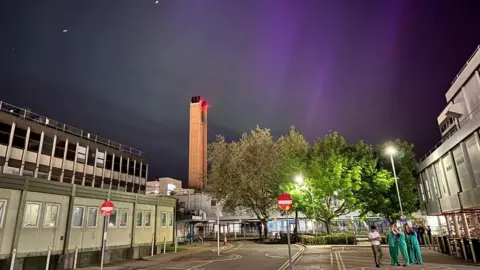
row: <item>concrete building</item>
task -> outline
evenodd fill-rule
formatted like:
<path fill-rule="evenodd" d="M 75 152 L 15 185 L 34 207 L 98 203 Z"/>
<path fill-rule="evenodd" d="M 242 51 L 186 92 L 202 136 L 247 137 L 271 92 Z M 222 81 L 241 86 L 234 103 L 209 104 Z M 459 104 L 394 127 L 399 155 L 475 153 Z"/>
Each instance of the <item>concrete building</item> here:
<path fill-rule="evenodd" d="M 480 68 L 480 54 L 479 47 L 470 58 L 454 79 L 445 96 L 447 105 L 437 118 L 437 122 L 442 136 L 441 140 L 429 153 L 419 160 L 417 168 L 418 176 L 418 188 L 422 211 L 430 216 L 441 216 L 445 218 L 442 223 L 446 223 L 446 232 L 451 237 L 464 237 L 468 239 L 480 239 L 480 141 L 478 132 L 480 127 L 480 78 L 479 74 Z"/>
<path fill-rule="evenodd" d="M 148 181 L 147 184 L 146 190 L 146 194 L 159 195 L 167 195 L 165 196 L 171 195 L 177 190 L 182 190 L 182 181 L 173 178 L 165 177 L 163 178 L 159 178 L 153 181 Z"/>
<path fill-rule="evenodd" d="M 148 167 L 142 151 L 136 149 L 65 124 L 22 108 L 0 101 L 0 171 L 4 173 L 37 178 L 72 184 L 137 193 L 145 193 L 145 185 L 148 174 Z"/>
<path fill-rule="evenodd" d="M 189 144 L 189 169 L 188 188 L 199 190 L 203 189 L 205 185 L 205 180 L 207 172 L 207 117 L 208 105 L 206 101 L 199 96 L 191 97 L 190 110 Z"/>

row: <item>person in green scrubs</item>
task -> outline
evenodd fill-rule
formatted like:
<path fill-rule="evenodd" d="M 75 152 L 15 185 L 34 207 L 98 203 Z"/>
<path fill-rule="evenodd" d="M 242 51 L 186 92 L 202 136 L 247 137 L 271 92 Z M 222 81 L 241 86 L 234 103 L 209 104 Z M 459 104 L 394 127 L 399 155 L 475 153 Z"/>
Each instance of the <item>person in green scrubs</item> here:
<path fill-rule="evenodd" d="M 398 247 L 404 261 L 404 265 L 402 266 L 409 266 L 410 263 L 408 253 L 405 233 L 397 228 L 395 228 L 395 233 L 397 234 L 398 240 Z"/>
<path fill-rule="evenodd" d="M 400 266 L 400 264 L 398 260 L 398 238 L 397 234 L 393 233 L 396 226 L 393 222 L 391 225 L 390 223 L 390 230 L 387 235 L 390 256 L 391 258 L 391 266 L 396 266 L 394 265 Z"/>
<path fill-rule="evenodd" d="M 408 244 L 409 258 L 411 263 L 416 264 L 423 264 L 423 260 L 419 243 L 418 238 L 416 233 L 411 227 L 407 226 L 406 227 L 406 235 Z"/>

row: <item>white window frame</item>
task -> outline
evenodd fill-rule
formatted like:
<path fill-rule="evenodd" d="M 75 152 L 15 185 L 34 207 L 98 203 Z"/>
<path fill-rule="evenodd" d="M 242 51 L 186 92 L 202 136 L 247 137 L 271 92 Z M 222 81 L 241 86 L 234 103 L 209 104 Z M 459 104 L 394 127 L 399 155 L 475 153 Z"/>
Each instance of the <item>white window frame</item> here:
<path fill-rule="evenodd" d="M 110 228 L 118 228 L 119 226 L 119 217 L 118 212 L 119 214 L 119 209 L 115 209 L 111 212 L 113 213 L 116 212 L 115 219 L 116 219 L 115 222 L 115 226 L 112 226 L 110 225 L 111 215 L 108 217 L 108 223 L 107 227 Z"/>
<path fill-rule="evenodd" d="M 170 213 L 167 213 L 167 227 L 173 227 L 174 221 L 173 223 L 173 218 L 174 216 L 172 212 L 168 212 Z"/>
<path fill-rule="evenodd" d="M 25 228 L 38 228 L 40 225 L 40 221 L 42 210 L 42 203 L 37 201 L 27 201 L 25 205 L 24 214 L 22 221 L 22 227 Z M 39 205 L 39 209 L 38 211 L 36 225 L 34 226 L 26 226 L 25 224 L 25 220 L 27 208 L 28 204 L 35 204 Z"/>
<path fill-rule="evenodd" d="M 118 227 L 121 228 L 127 228 L 128 226 L 128 219 L 129 221 L 128 214 L 129 210 L 127 209 L 119 209 L 119 214 L 120 212 L 118 223 Z M 121 219 L 121 213 L 124 212 L 128 215 L 125 216 L 127 217 L 126 221 L 126 225 L 123 225 L 120 223 Z"/>
<path fill-rule="evenodd" d="M 7 209 L 6 210 L 7 204 L 7 200 L 4 199 L 0 199 L 0 202 L 3 202 L 4 206 L 4 210 L 0 215 L 0 228 L 3 228 L 5 213 Z"/>
<path fill-rule="evenodd" d="M 166 212 L 161 212 L 161 221 L 160 219 L 161 224 L 160 224 L 162 228 L 164 228 L 168 227 L 168 213 Z M 163 217 L 165 214 L 165 226 L 163 223 Z"/>
<path fill-rule="evenodd" d="M 82 217 L 82 224 L 79 226 L 75 226 L 73 223 L 73 211 L 71 213 L 72 216 L 71 225 L 72 228 L 83 228 L 83 227 L 85 223 L 85 211 L 86 207 L 82 205 L 74 205 L 72 209 L 73 210 L 73 208 L 83 208 Z"/>
<path fill-rule="evenodd" d="M 144 211 L 142 210 L 137 210 L 135 214 L 135 227 L 139 228 L 143 227 L 144 223 Z M 138 223 L 138 216 L 139 212 L 142 216 L 142 219 L 140 225 Z"/>
<path fill-rule="evenodd" d="M 152 218 L 153 216 L 152 211 L 144 211 L 143 218 L 144 219 L 143 222 L 143 226 L 149 228 L 147 227 L 152 227 Z M 150 220 L 149 218 L 150 224 L 148 225 L 144 224 L 146 223 L 146 218 L 145 218 L 147 214 L 148 212 L 150 215 Z"/>
<path fill-rule="evenodd" d="M 45 205 L 43 213 L 43 218 L 42 227 L 45 228 L 49 229 L 52 228 L 57 228 L 58 220 L 59 220 L 60 210 L 60 204 L 56 203 L 45 203 Z M 45 226 L 45 223 L 47 215 L 46 216 L 47 212 L 48 206 L 55 206 L 57 207 L 57 211 L 55 219 L 55 225 L 53 226 Z"/>
<path fill-rule="evenodd" d="M 86 227 L 89 228 L 96 228 L 98 224 L 99 208 L 97 207 L 90 206 L 88 207 L 87 208 L 86 223 Z M 90 209 L 95 209 L 97 210 L 95 219 L 96 217 L 95 225 L 93 226 L 88 225 L 89 223 L 89 213 Z"/>

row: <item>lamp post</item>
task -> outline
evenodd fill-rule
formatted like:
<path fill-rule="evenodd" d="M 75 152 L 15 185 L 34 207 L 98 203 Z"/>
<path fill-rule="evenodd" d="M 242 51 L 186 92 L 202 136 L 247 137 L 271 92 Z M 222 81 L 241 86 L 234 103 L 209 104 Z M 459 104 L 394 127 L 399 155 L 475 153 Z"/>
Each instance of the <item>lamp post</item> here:
<path fill-rule="evenodd" d="M 393 156 L 395 155 L 397 151 L 393 146 L 389 146 L 386 150 L 387 153 L 390 157 L 392 169 L 395 181 L 396 187 L 399 203 L 401 215 L 402 217 L 404 216 L 400 193 L 398 183 L 398 181 L 395 168 Z"/>

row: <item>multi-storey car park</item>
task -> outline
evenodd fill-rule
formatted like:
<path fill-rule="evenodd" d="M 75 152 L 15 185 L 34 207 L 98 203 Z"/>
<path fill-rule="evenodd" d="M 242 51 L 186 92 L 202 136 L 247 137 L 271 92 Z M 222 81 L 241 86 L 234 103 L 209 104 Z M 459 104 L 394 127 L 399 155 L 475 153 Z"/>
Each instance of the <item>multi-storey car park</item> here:
<path fill-rule="evenodd" d="M 422 211 L 431 216 L 438 216 L 445 226 L 442 237 L 438 237 L 436 243 L 443 252 L 453 255 L 457 255 L 473 261 L 480 260 L 480 141 L 479 137 L 480 121 L 480 45 L 455 78 L 446 94 L 447 105 L 437 118 L 438 123 L 442 137 L 441 141 L 426 155 L 420 159 L 417 166 L 418 178 L 418 188 Z"/>
<path fill-rule="evenodd" d="M 173 243 L 175 238 L 175 213 L 176 199 L 167 197 L 144 196 L 148 169 L 143 152 L 67 125 L 4 102 L 0 102 L 0 269 L 20 269 L 45 268 L 48 260 L 51 269 L 71 269 L 75 263 L 79 267 L 87 265 L 99 265 L 100 255 L 103 243 L 102 239 L 106 236 L 105 263 L 128 258 L 137 258 L 160 252 L 164 245 Z M 108 225 L 100 213 L 100 205 L 107 200 L 111 201 L 115 209 L 109 218 Z"/>
<path fill-rule="evenodd" d="M 148 172 L 148 167 L 142 151 L 136 149 L 65 124 L 4 102 L 0 102 L 0 166 L 3 173 L 28 176 L 36 178 L 87 186 L 131 192 L 144 194 Z"/>

